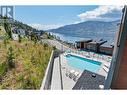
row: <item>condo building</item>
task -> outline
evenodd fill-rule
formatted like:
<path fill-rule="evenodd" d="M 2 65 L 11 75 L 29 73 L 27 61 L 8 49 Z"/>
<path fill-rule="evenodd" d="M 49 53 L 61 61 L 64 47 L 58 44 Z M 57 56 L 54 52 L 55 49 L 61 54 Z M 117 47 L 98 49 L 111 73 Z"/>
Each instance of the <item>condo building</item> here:
<path fill-rule="evenodd" d="M 123 10 L 123 14 L 121 22 L 119 31 L 117 35 L 117 39 L 115 43 L 113 54 L 111 65 L 109 71 L 105 84 L 105 89 L 127 89 L 127 6 L 125 6 Z"/>

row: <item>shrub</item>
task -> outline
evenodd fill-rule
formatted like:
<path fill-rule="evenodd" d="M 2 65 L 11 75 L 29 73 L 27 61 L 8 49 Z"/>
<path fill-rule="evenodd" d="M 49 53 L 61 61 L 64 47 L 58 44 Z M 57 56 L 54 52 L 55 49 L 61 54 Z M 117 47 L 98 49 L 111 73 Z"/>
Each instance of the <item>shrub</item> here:
<path fill-rule="evenodd" d="M 2 76 L 6 74 L 7 70 L 7 65 L 4 63 L 0 63 L 0 81 L 2 78 Z"/>
<path fill-rule="evenodd" d="M 53 50 L 56 50 L 56 46 L 53 46 Z"/>
<path fill-rule="evenodd" d="M 30 36 L 31 39 L 34 43 L 35 45 L 37 43 L 39 39 L 38 38 L 37 36 L 33 31 Z"/>
<path fill-rule="evenodd" d="M 9 38 L 6 32 L 4 39 L 4 42 L 5 48 L 9 42 Z"/>
<path fill-rule="evenodd" d="M 18 35 L 19 39 L 18 42 L 21 43 L 22 38 L 20 37 L 22 36 Z"/>
<path fill-rule="evenodd" d="M 2 18 L 4 19 L 4 28 L 10 40 L 11 38 L 12 40 L 11 28 L 10 24 L 9 23 L 9 19 L 6 17 Z"/>
<path fill-rule="evenodd" d="M 48 47 L 48 44 L 42 45 L 38 43 L 38 44 L 35 45 L 31 42 L 33 41 L 23 41 L 22 39 L 22 43 L 19 43 L 15 41 L 9 41 L 7 48 L 3 48 L 2 46 L 2 49 L 6 51 L 3 57 L 5 57 L 5 61 L 7 70 L 7 74 L 5 73 L 6 75 L 2 75 L 2 76 L 4 80 L 1 84 L 0 87 L 0 89 L 40 89 L 43 77 L 50 57 L 52 48 Z M 10 68 L 15 68 L 13 67 L 17 67 L 15 69 L 11 69 Z M 10 69 L 11 70 L 8 70 L 8 68 Z M 44 48 L 45 46 L 46 50 Z M 1 56 L 0 59 L 1 61 Z M 1 68 L 3 68 L 2 66 Z M 1 72 L 3 72 L 2 70 Z M 9 47 L 11 48 L 8 48 Z M 16 66 L 15 65 L 16 63 Z M 4 77 L 5 76 L 7 77 Z"/>
<path fill-rule="evenodd" d="M 11 46 L 8 50 L 7 57 L 7 62 L 9 69 L 16 67 L 15 66 L 14 58 L 15 60 L 12 47 Z"/>
<path fill-rule="evenodd" d="M 46 43 L 44 43 L 44 48 L 45 50 L 48 46 L 48 44 Z"/>

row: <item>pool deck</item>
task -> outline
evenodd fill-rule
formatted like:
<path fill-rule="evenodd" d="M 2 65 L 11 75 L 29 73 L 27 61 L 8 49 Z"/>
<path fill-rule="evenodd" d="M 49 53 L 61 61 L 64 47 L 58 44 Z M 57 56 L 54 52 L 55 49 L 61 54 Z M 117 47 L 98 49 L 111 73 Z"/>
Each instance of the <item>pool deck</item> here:
<path fill-rule="evenodd" d="M 51 86 L 51 90 L 57 90 L 55 89 L 60 90 L 61 90 L 61 84 L 60 71 L 59 67 L 60 68 L 59 62 L 59 58 L 58 57 L 54 59 L 54 63 L 55 63 L 53 67 L 56 69 L 53 70 L 52 79 Z M 56 80 L 57 80 L 57 81 L 56 82 Z"/>
<path fill-rule="evenodd" d="M 63 89 L 67 90 L 71 90 L 74 86 L 76 83 L 74 80 L 66 76 L 66 71 L 67 69 L 72 70 L 79 71 L 77 72 L 82 73 L 82 71 L 78 69 L 72 67 L 68 65 L 66 60 L 63 54 L 61 56 L 60 54 L 61 62 L 61 67 L 62 71 L 61 69 L 62 73 L 63 87 Z"/>
<path fill-rule="evenodd" d="M 65 53 L 61 54 L 59 58 L 60 58 L 59 61 L 57 57 L 54 62 L 53 73 L 52 78 L 51 89 L 56 90 L 62 89 L 67 90 L 72 90 L 75 86 L 76 84 L 77 86 L 77 81 L 75 81 L 68 76 L 66 76 L 67 70 L 73 70 L 78 72 L 81 74 L 78 76 L 80 79 L 81 75 L 85 75 L 84 72 L 85 71 L 82 71 L 76 68 L 72 67 L 67 64 L 66 55 L 67 54 L 69 54 L 69 53 Z M 95 73 L 98 73 L 96 74 L 105 78 L 107 77 L 108 72 L 106 72 L 103 68 L 104 64 L 110 65 L 109 62 L 107 62 L 103 60 L 101 60 L 95 57 L 93 58 L 94 57 L 89 57 L 83 56 L 75 53 L 71 53 L 70 54 L 74 55 L 86 58 L 92 60 L 98 61 L 102 63 L 100 68 L 98 72 Z M 60 71 L 61 69 L 61 73 Z"/>

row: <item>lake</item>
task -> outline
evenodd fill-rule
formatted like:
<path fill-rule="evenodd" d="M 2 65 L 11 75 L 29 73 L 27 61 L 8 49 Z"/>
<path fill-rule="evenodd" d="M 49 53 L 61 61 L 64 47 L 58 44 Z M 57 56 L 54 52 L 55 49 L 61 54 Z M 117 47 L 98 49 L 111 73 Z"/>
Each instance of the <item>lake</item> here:
<path fill-rule="evenodd" d="M 51 34 L 57 36 L 61 38 L 59 39 L 70 43 L 75 43 L 75 41 L 78 41 L 86 39 L 91 39 L 89 38 L 76 37 L 67 35 L 56 33 L 51 33 L 50 31 Z"/>
<path fill-rule="evenodd" d="M 65 35 L 63 34 L 50 32 L 51 35 L 54 35 L 61 38 L 59 39 L 70 43 L 75 43 L 75 41 L 78 41 L 86 39 L 102 39 L 106 40 L 110 42 L 114 42 L 114 38 L 108 37 L 100 38 L 102 37 L 98 38 L 100 37 L 83 37 L 85 38 L 81 37 L 74 37 L 76 36 Z"/>

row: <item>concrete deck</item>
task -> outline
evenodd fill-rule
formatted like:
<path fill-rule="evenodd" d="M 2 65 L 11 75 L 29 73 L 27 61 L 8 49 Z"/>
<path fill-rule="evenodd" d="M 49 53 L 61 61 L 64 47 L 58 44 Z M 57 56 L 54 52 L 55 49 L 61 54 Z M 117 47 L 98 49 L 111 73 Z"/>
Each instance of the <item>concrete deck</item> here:
<path fill-rule="evenodd" d="M 69 64 L 68 64 L 65 56 L 65 52 L 64 54 L 61 54 L 60 57 L 60 63 L 57 57 L 54 62 L 53 76 L 52 77 L 52 82 L 51 89 L 57 90 L 61 89 L 61 86 L 59 85 L 62 85 L 62 87 L 64 90 L 71 90 L 77 87 L 78 84 L 78 88 L 79 87 L 78 83 L 82 84 L 82 82 L 86 82 L 87 78 L 83 81 L 83 77 L 85 77 L 84 74 L 85 76 L 85 72 L 73 67 L 69 66 Z M 74 53 L 70 53 L 74 55 L 83 57 L 89 59 L 101 62 L 102 63 L 100 69 L 99 69 L 97 73 L 96 71 L 97 76 L 101 76 L 102 80 L 100 83 L 102 83 L 99 85 L 103 85 L 101 84 L 104 83 L 104 79 L 106 79 L 108 72 L 106 72 L 103 68 L 103 66 L 106 66 L 103 64 L 108 64 L 106 65 L 110 66 L 110 63 L 103 60 L 99 59 L 95 57 L 89 57 L 81 55 Z M 75 81 L 68 76 L 66 76 L 67 70 L 73 70 L 79 72 L 80 74 L 77 81 Z M 95 81 L 98 83 L 99 83 L 97 80 Z M 60 75 L 62 76 L 60 79 Z M 83 86 L 84 88 L 85 90 L 85 86 Z M 61 69 L 61 74 L 60 72 Z M 62 81 L 62 84 L 61 83 Z"/>
<path fill-rule="evenodd" d="M 61 68 L 62 74 L 63 88 L 65 90 L 72 90 L 72 89 L 76 83 L 75 81 L 68 76 L 69 77 L 66 76 L 67 70 L 73 70 L 78 71 L 81 75 L 82 71 L 81 70 L 74 68 L 68 65 L 66 60 L 63 54 L 61 56 L 60 54 L 61 62 Z M 80 77 L 80 76 L 79 75 L 79 77 Z"/>
<path fill-rule="evenodd" d="M 53 73 L 52 77 L 51 86 L 51 90 L 60 90 L 61 88 L 61 82 L 60 71 L 59 58 L 59 57 L 55 58 L 54 60 Z"/>

